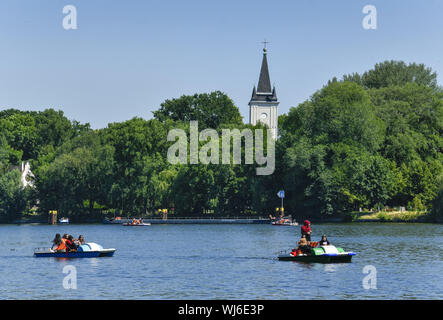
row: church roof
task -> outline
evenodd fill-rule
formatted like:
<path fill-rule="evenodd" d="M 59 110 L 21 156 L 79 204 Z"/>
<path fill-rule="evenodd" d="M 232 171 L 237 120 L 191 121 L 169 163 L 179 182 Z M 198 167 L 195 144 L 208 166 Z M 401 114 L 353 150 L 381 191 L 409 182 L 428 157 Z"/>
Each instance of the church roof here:
<path fill-rule="evenodd" d="M 258 85 L 257 90 L 254 85 L 254 87 L 251 99 L 251 102 L 255 101 L 260 102 L 273 101 L 271 102 L 277 101 L 277 95 L 276 97 L 275 87 L 271 89 L 271 85 L 267 60 L 267 53 L 266 49 L 263 49 L 263 58 L 261 68 Z"/>
<path fill-rule="evenodd" d="M 271 85 L 268 67 L 266 50 L 264 50 L 261 68 L 257 91 L 260 93 L 271 93 Z"/>

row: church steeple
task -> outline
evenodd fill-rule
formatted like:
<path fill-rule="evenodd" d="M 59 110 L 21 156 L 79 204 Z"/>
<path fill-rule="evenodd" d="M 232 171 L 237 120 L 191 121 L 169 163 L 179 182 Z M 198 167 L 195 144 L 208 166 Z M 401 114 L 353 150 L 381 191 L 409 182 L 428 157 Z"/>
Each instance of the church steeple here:
<path fill-rule="evenodd" d="M 263 50 L 263 56 L 260 74 L 257 91 L 259 92 L 257 93 L 271 93 L 271 85 L 268 67 L 267 58 L 267 50 L 265 47 Z"/>
<path fill-rule="evenodd" d="M 268 128 L 272 130 L 272 135 L 274 139 L 277 139 L 278 131 L 278 112 L 277 108 L 279 104 L 276 93 L 275 86 L 271 88 L 271 84 L 267 59 L 267 51 L 266 46 L 267 42 L 265 40 L 264 44 L 263 55 L 259 79 L 257 88 L 254 86 L 251 99 L 249 103 L 250 109 L 250 124 L 255 125 L 259 122 L 261 122 L 269 127 Z"/>
<path fill-rule="evenodd" d="M 267 54 L 266 43 L 269 43 L 265 41 L 265 46 L 263 50 L 263 55 L 262 62 L 257 89 L 254 87 L 253 92 L 250 103 L 256 101 L 277 101 L 275 89 L 271 87 L 271 84 L 267 59 Z"/>

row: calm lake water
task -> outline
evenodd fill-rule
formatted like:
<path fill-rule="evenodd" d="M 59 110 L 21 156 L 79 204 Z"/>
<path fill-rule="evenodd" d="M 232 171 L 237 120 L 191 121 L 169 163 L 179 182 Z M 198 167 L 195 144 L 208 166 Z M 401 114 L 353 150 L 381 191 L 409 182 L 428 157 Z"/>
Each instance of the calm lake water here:
<path fill-rule="evenodd" d="M 310 264 L 278 261 L 276 257 L 279 251 L 294 247 L 299 238 L 300 227 L 278 227 L 267 225 L 160 225 L 132 228 L 115 225 L 76 225 L 58 226 L 36 225 L 0 225 L 0 299 L 443 299 L 443 226 L 428 224 L 362 224 L 313 224 L 313 240 L 317 240 L 324 232 L 333 244 L 358 253 L 350 264 Z M 89 241 L 99 243 L 104 247 L 118 249 L 112 258 L 74 259 L 34 258 L 33 248 L 48 246 L 56 233 L 68 233 L 77 237 L 80 233 Z M 63 269 L 68 264 L 77 268 L 77 290 L 67 290 L 63 288 Z M 364 277 L 363 268 L 367 265 L 375 265 L 377 273 L 376 289 L 364 290 L 362 283 Z"/>

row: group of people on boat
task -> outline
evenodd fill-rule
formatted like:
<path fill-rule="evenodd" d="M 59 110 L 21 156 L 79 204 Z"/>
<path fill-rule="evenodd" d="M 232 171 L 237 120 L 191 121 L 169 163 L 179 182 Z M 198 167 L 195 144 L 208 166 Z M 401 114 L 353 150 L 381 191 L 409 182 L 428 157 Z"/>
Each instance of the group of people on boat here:
<path fill-rule="evenodd" d="M 142 219 L 137 219 L 135 218 L 128 224 L 133 225 L 139 225 L 143 224 L 143 223 Z"/>
<path fill-rule="evenodd" d="M 327 235 L 322 235 L 322 237 L 320 241 L 319 242 L 315 242 L 311 241 L 311 232 L 312 234 L 311 224 L 309 220 L 305 220 L 303 225 L 301 228 L 301 238 L 299 242 L 298 243 L 298 247 L 292 250 L 292 253 L 301 254 L 299 253 L 306 254 L 310 255 L 312 247 L 329 245 L 331 244 L 328 240 L 326 236 Z"/>
<path fill-rule="evenodd" d="M 66 234 L 64 234 L 62 238 L 61 235 L 57 233 L 55 237 L 52 242 L 53 243 L 52 250 L 58 252 L 68 252 L 77 251 L 78 247 L 86 243 L 84 238 L 82 234 L 76 239 L 74 239 L 72 235 Z"/>

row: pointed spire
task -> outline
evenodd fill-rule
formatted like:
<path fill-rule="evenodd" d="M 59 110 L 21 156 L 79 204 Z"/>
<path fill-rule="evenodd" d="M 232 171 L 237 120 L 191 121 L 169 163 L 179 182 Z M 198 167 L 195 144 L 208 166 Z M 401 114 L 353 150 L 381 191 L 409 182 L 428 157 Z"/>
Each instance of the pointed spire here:
<path fill-rule="evenodd" d="M 277 100 L 276 91 L 275 87 L 274 85 L 272 92 L 272 98 L 276 100 Z"/>
<path fill-rule="evenodd" d="M 263 50 L 263 58 L 262 63 L 257 91 L 259 93 L 271 93 L 271 84 L 269 74 L 267 59 L 267 50 L 265 47 Z"/>
<path fill-rule="evenodd" d="M 255 99 L 254 98 L 256 95 L 256 86 L 254 85 L 251 99 Z"/>
<path fill-rule="evenodd" d="M 271 85 L 268 67 L 267 58 L 267 51 L 266 44 L 268 43 L 265 39 L 264 43 L 263 54 L 263 58 L 260 73 L 258 85 L 257 87 L 254 86 L 251 99 L 249 104 L 257 102 L 270 102 L 278 104 L 278 102 L 275 87 L 275 85 L 272 89 Z"/>

